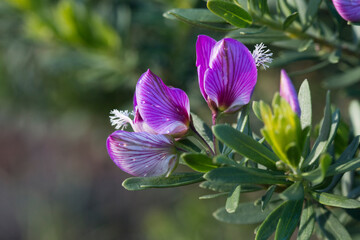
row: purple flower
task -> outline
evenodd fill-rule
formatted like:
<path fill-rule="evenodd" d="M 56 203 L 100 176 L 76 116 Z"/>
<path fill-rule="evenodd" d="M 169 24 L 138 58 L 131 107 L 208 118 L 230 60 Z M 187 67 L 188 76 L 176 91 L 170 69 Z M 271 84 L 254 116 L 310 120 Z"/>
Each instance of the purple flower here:
<path fill-rule="evenodd" d="M 110 156 L 116 165 L 124 171 L 132 175 L 145 177 L 167 175 L 174 169 L 177 163 L 177 158 L 178 158 L 174 144 L 174 140 L 172 137 L 165 135 L 157 135 L 145 132 L 130 132 L 119 130 L 110 135 L 107 140 L 107 149 Z"/>
<path fill-rule="evenodd" d="M 197 56 L 196 63 L 198 74 L 200 90 L 204 98 L 213 112 L 221 111 L 228 113 L 237 111 L 244 105 L 248 104 L 254 89 L 257 79 L 257 65 L 265 65 L 266 62 L 271 62 L 271 53 L 263 50 L 264 45 L 256 46 L 254 53 L 255 57 L 242 43 L 234 39 L 226 38 L 217 42 L 213 39 L 204 35 L 199 35 L 196 45 L 196 52 Z"/>
<path fill-rule="evenodd" d="M 136 89 L 134 105 L 135 105 L 135 113 L 139 120 L 139 122 L 144 121 L 156 134 L 169 134 L 176 137 L 179 137 L 185 134 L 188 130 L 190 122 L 190 106 L 188 97 L 184 91 L 180 89 L 166 86 L 161 79 L 149 70 L 140 77 L 140 78 L 137 84 Z"/>
<path fill-rule="evenodd" d="M 190 107 L 189 100 L 185 92 L 180 89 L 169 87 L 166 86 L 161 79 L 149 70 L 139 78 L 136 88 L 134 99 L 134 112 L 130 113 L 126 111 L 113 110 L 110 117 L 113 126 L 115 124 L 117 129 L 122 129 L 130 124 L 135 132 L 146 132 L 156 134 L 168 134 L 177 137 L 183 136 L 188 130 L 190 122 Z M 134 120 L 130 119 L 129 115 L 134 115 Z"/>
<path fill-rule="evenodd" d="M 344 19 L 348 21 L 355 22 L 360 22 L 360 0 L 333 0 L 333 3 L 337 11 L 341 16 Z"/>
<path fill-rule="evenodd" d="M 293 111 L 299 116 L 301 115 L 301 111 L 298 100 L 296 91 L 291 81 L 291 80 L 284 69 L 281 70 L 280 87 L 280 96 L 284 98 L 290 105 Z"/>

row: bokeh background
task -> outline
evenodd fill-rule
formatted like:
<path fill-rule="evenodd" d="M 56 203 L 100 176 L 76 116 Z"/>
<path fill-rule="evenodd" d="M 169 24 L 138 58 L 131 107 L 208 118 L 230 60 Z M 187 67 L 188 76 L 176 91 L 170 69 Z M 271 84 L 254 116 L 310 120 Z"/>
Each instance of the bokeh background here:
<path fill-rule="evenodd" d="M 108 116 L 111 109 L 132 109 L 132 97 L 138 77 L 149 68 L 169 85 L 184 89 L 190 97 L 192 110 L 209 122 L 211 114 L 198 89 L 195 61 L 195 43 L 197 34 L 207 34 L 217 39 L 224 36 L 224 32 L 212 32 L 163 18 L 162 14 L 172 8 L 206 7 L 206 2 L 198 0 L 98 0 L 0 0 L 0 239 L 52 240 L 63 239 L 147 239 L 151 240 L 172 239 L 252 239 L 255 226 L 241 226 L 224 224 L 213 219 L 212 212 L 222 205 L 226 199 L 198 200 L 206 191 L 194 186 L 171 189 L 158 189 L 135 192 L 124 191 L 120 183 L 129 176 L 116 167 L 107 155 L 105 144 L 107 136 L 114 130 L 110 125 Z M 260 72 L 254 98 L 269 101 L 278 89 L 280 68 Z M 294 85 L 298 88 L 304 78 L 309 78 L 315 113 L 322 113 L 326 90 L 321 87 L 321 80 L 325 72 L 294 76 Z M 347 122 L 347 110 L 349 99 L 339 90 L 332 95 Z M 300 67 L 313 65 L 310 60 L 285 67 L 289 71 L 295 71 Z M 252 124 L 257 131 L 261 127 L 256 119 L 252 118 Z M 319 121 L 322 114 L 315 114 L 314 120 Z M 272 49 L 276 57 L 278 49 Z M 182 171 L 191 171 L 183 166 Z"/>

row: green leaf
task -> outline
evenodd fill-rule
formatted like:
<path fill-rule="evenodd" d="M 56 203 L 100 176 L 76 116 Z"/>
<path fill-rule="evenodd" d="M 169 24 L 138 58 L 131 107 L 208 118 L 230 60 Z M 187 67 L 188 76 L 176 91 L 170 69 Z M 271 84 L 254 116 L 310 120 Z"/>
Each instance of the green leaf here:
<path fill-rule="evenodd" d="M 286 176 L 282 175 L 278 175 L 273 172 L 268 171 L 259 169 L 243 167 L 228 167 L 218 168 L 211 171 L 205 174 L 204 177 L 206 180 L 211 181 L 222 183 L 227 183 L 248 184 L 288 184 L 290 183 L 286 180 Z"/>
<path fill-rule="evenodd" d="M 323 192 L 321 193 L 315 192 L 311 192 L 313 198 L 322 204 L 335 207 L 345 208 L 349 209 L 360 208 L 360 201 L 355 200 L 353 199 L 349 199 L 343 196 L 336 195 L 328 193 Z"/>
<path fill-rule="evenodd" d="M 309 7 L 306 8 L 306 23 L 304 27 L 303 26 L 303 31 L 304 31 L 309 27 L 311 26 L 315 19 L 321 3 L 323 1 L 321 0 L 309 0 Z"/>
<path fill-rule="evenodd" d="M 311 126 L 312 122 L 312 113 L 311 94 L 309 84 L 307 80 L 304 80 L 300 87 L 298 95 L 298 99 L 301 111 L 301 117 L 300 115 L 301 123 L 303 129 L 308 126 Z"/>
<path fill-rule="evenodd" d="M 203 200 L 216 198 L 221 196 L 225 196 L 229 194 L 228 192 L 220 192 L 220 193 L 205 195 L 199 197 L 200 200 Z"/>
<path fill-rule="evenodd" d="M 231 193 L 228 197 L 226 201 L 225 208 L 228 213 L 234 213 L 237 208 L 239 204 L 241 189 L 241 185 L 238 185 Z"/>
<path fill-rule="evenodd" d="M 332 176 L 343 173 L 345 172 L 354 170 L 360 167 L 360 159 L 358 158 L 357 158 L 350 160 L 354 155 L 356 152 L 360 142 L 360 136 L 356 136 L 350 144 L 341 155 L 337 161 L 329 167 L 326 173 L 326 177 Z M 312 181 L 313 181 L 318 178 L 321 174 L 321 170 L 322 169 L 318 168 L 316 169 L 311 171 L 307 173 L 303 173 L 303 175 L 307 180 Z"/>
<path fill-rule="evenodd" d="M 244 34 L 244 33 L 241 29 L 240 33 L 238 30 L 229 32 L 226 36 L 227 37 L 234 38 L 240 41 L 244 44 L 256 44 L 260 42 L 267 43 L 271 43 L 275 41 L 277 41 L 286 40 L 290 38 L 283 33 L 284 32 L 268 29 L 266 29 L 266 31 L 262 30 L 262 31 L 258 30 L 258 33 L 248 33 Z"/>
<path fill-rule="evenodd" d="M 316 208 L 316 214 L 317 222 L 320 228 L 327 239 L 342 240 L 350 240 L 352 239 L 350 235 L 346 229 L 337 218 L 335 215 L 334 215 L 329 211 L 322 208 Z"/>
<path fill-rule="evenodd" d="M 269 187 L 266 192 L 261 198 L 261 210 L 263 211 L 265 209 L 269 202 L 270 201 L 275 189 L 276 189 L 276 185 L 273 185 Z"/>
<path fill-rule="evenodd" d="M 173 9 L 163 14 L 164 17 L 172 20 L 176 19 L 194 26 L 199 27 L 207 28 L 220 31 L 230 31 L 235 29 L 230 27 L 230 28 L 225 25 L 225 21 L 221 18 L 206 9 Z"/>
<path fill-rule="evenodd" d="M 202 121 L 200 117 L 193 113 L 191 113 L 191 116 L 192 122 L 196 130 L 207 143 L 211 146 L 213 145 L 213 135 L 210 127 L 203 121 Z"/>
<path fill-rule="evenodd" d="M 352 100 L 349 106 L 349 112 L 351 121 L 354 131 L 354 135 L 356 136 L 360 135 L 360 123 L 359 119 L 360 113 L 360 105 L 359 101 L 356 100 Z"/>
<path fill-rule="evenodd" d="M 299 47 L 298 46 L 298 50 L 299 52 L 303 52 L 306 51 L 313 43 L 313 39 L 309 39 L 302 41 Z"/>
<path fill-rule="evenodd" d="M 284 200 L 291 200 L 293 201 L 298 200 L 302 200 L 304 197 L 304 188 L 302 182 L 296 182 L 293 184 L 280 194 L 279 197 Z"/>
<path fill-rule="evenodd" d="M 256 117 L 261 121 L 262 121 L 260 109 L 260 103 L 257 101 L 253 101 L 252 106 L 253 111 Z"/>
<path fill-rule="evenodd" d="M 280 53 L 278 57 L 274 59 L 275 60 L 271 63 L 270 67 L 280 67 L 291 63 L 300 61 L 305 60 L 317 60 L 319 57 L 317 52 L 315 51 L 295 52 L 291 51 L 291 52 L 286 51 L 288 52 L 284 52 Z M 271 40 L 274 41 L 276 40 Z"/>
<path fill-rule="evenodd" d="M 327 176 L 331 176 L 354 170 L 358 168 L 360 168 L 360 157 L 359 157 L 348 161 L 349 162 L 340 165 L 336 165 L 336 163 L 330 166 L 328 171 Z"/>
<path fill-rule="evenodd" d="M 335 75 L 325 80 L 324 85 L 327 88 L 342 88 L 353 85 L 354 84 L 360 81 L 360 67 L 358 67 L 348 70 L 344 73 Z"/>
<path fill-rule="evenodd" d="M 159 177 L 134 177 L 126 179 L 122 184 L 125 189 L 133 191 L 134 190 L 141 190 L 149 188 L 163 188 L 176 187 L 180 186 L 187 185 L 203 181 L 202 173 L 176 173 L 166 177 L 163 176 Z"/>
<path fill-rule="evenodd" d="M 273 211 L 269 214 L 257 230 L 255 240 L 266 240 L 272 235 L 275 230 L 279 220 L 282 214 L 287 202 L 285 202 L 280 205 Z"/>
<path fill-rule="evenodd" d="M 301 153 L 297 144 L 298 143 L 292 142 L 287 145 L 286 145 L 285 149 L 286 155 L 292 166 L 297 167 L 301 157 Z"/>
<path fill-rule="evenodd" d="M 213 160 L 213 163 L 219 165 L 234 166 L 234 167 L 238 166 L 238 163 L 237 163 L 233 160 L 224 155 L 220 155 L 216 156 Z"/>
<path fill-rule="evenodd" d="M 263 211 L 262 212 L 260 206 L 255 206 L 253 202 L 247 202 L 245 203 L 240 203 L 234 213 L 228 213 L 224 207 L 221 208 L 217 210 L 213 213 L 213 216 L 218 220 L 222 222 L 236 224 L 252 224 L 257 223 L 263 221 L 273 208 L 273 206 L 270 206 Z"/>
<path fill-rule="evenodd" d="M 181 157 L 186 164 L 191 168 L 196 171 L 201 172 L 207 172 L 218 167 L 219 166 L 214 165 L 212 159 L 205 155 L 200 153 L 185 153 L 181 155 Z"/>
<path fill-rule="evenodd" d="M 199 8 L 194 8 L 190 9 L 172 9 L 164 13 L 164 17 L 171 19 L 178 17 L 176 16 L 181 17 L 189 20 L 189 21 L 205 23 L 222 23 L 226 22 L 220 17 L 214 14 L 208 10 L 207 9 Z"/>
<path fill-rule="evenodd" d="M 217 125 L 213 127 L 213 131 L 216 137 L 230 147 L 240 154 L 250 159 L 271 169 L 277 170 L 276 169 L 275 163 L 278 159 L 276 155 L 264 146 L 249 136 L 236 130 L 231 127 L 227 125 Z"/>
<path fill-rule="evenodd" d="M 303 198 L 300 199 L 295 201 L 290 200 L 285 202 L 283 210 L 276 228 L 275 239 L 276 240 L 290 239 L 291 236 L 299 222 L 303 203 Z"/>
<path fill-rule="evenodd" d="M 221 17 L 234 26 L 242 28 L 242 27 L 246 27 L 252 23 L 252 18 L 249 13 L 238 5 L 230 2 L 228 2 L 217 0 L 208 0 L 207 5 L 208 9 L 217 15 Z"/>
<path fill-rule="evenodd" d="M 239 184 L 235 183 L 228 183 L 218 182 L 204 181 L 206 182 L 202 182 L 199 186 L 202 188 L 214 191 L 228 193 L 232 191 Z M 241 191 L 243 193 L 248 192 L 252 192 L 261 190 L 264 188 L 258 187 L 260 186 L 252 185 L 242 184 Z"/>
<path fill-rule="evenodd" d="M 311 201 L 307 200 L 305 200 L 305 205 L 303 209 L 300 221 L 299 229 L 297 237 L 298 240 L 309 240 L 312 235 L 315 223 L 315 215 L 313 207 Z"/>
<path fill-rule="evenodd" d="M 308 180 L 312 182 L 313 186 L 320 184 L 325 179 L 327 172 L 328 169 L 332 161 L 332 159 L 330 155 L 326 153 L 325 153 L 321 155 L 320 159 L 320 163 L 318 168 L 312 171 L 305 173 L 302 174 L 303 177 Z"/>
<path fill-rule="evenodd" d="M 299 12 L 295 12 L 293 13 L 286 18 L 283 24 L 283 28 L 284 30 L 288 28 L 298 17 L 299 14 L 297 13 Z"/>
<path fill-rule="evenodd" d="M 330 93 L 328 91 L 326 99 L 326 104 L 324 117 L 322 122 L 322 126 L 321 126 L 319 135 L 314 144 L 313 148 L 310 153 L 306 159 L 303 166 L 307 166 L 313 164 L 322 153 L 324 153 L 329 145 L 333 140 L 336 134 L 337 128 L 339 124 L 340 120 L 340 115 L 339 110 L 336 110 L 332 116 L 331 114 L 331 113 Z"/>

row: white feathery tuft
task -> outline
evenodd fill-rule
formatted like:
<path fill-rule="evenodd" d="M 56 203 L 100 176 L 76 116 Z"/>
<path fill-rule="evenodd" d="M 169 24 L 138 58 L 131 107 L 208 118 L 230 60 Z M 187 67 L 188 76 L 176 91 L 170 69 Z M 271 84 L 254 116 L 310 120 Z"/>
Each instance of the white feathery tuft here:
<path fill-rule="evenodd" d="M 262 43 L 258 44 L 256 44 L 255 47 L 254 52 L 253 50 L 252 55 L 256 64 L 257 67 L 262 66 L 266 71 L 266 68 L 270 68 L 268 67 L 270 66 L 266 65 L 271 63 L 273 59 L 270 57 L 274 54 L 272 53 L 271 53 L 270 49 L 266 49 L 266 46 Z"/>
<path fill-rule="evenodd" d="M 123 111 L 115 109 L 111 111 L 110 110 L 110 114 L 113 114 L 109 116 L 110 120 L 112 126 L 115 126 L 115 129 L 119 129 L 122 130 L 128 126 L 128 124 L 132 125 L 132 119 L 128 116 L 132 115 L 133 117 L 134 113 L 133 111 L 129 112 L 128 110 Z"/>

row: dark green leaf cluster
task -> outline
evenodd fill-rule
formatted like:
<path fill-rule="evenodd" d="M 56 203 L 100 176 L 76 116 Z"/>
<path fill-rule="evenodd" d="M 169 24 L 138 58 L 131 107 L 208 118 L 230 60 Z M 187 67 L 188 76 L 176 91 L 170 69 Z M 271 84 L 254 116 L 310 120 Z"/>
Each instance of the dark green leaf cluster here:
<path fill-rule="evenodd" d="M 306 131 L 302 152 L 294 162 L 289 162 L 283 159 L 274 149 L 274 142 L 269 142 L 256 136 L 251 130 L 249 122 L 249 106 L 244 107 L 239 114 L 237 124 L 233 126 L 222 124 L 213 125 L 211 132 L 209 127 L 194 114 L 192 120 L 196 130 L 200 135 L 202 139 L 207 139 L 208 145 L 201 144 L 199 139 L 188 137 L 189 142 L 181 141 L 182 146 L 187 146 L 189 152 L 181 154 L 181 162 L 199 173 L 176 173 L 168 177 L 138 178 L 128 178 L 122 185 L 129 190 L 140 190 L 148 188 L 174 187 L 201 182 L 200 187 L 215 192 L 211 194 L 200 197 L 200 199 L 208 199 L 226 196 L 225 206 L 215 211 L 213 215 L 217 219 L 226 223 L 247 224 L 261 223 L 255 231 L 257 239 L 267 239 L 275 233 L 275 239 L 290 239 L 298 226 L 298 239 L 310 239 L 315 228 L 318 234 L 330 239 L 352 239 L 334 208 L 345 209 L 351 217 L 360 206 L 360 201 L 355 199 L 360 193 L 357 188 L 351 189 L 350 185 L 338 184 L 342 176 L 360 168 L 360 157 L 355 157 L 360 143 L 360 136 L 353 137 L 350 144 L 339 155 L 335 154 L 336 143 L 335 139 L 340 137 L 343 132 L 339 131 L 340 117 L 339 110 L 331 108 L 329 92 L 326 98 L 326 104 L 318 135 L 311 147 L 310 131 Z M 302 110 L 306 117 L 298 118 L 301 123 L 297 127 L 305 129 L 311 127 L 311 110 L 310 90 L 307 81 L 303 82 L 298 96 Z M 250 192 L 265 191 L 262 196 L 254 202 L 240 202 L 242 194 Z M 253 107 L 254 113 L 261 118 L 259 104 L 254 102 Z M 339 194 L 340 185 L 349 190 L 343 195 Z M 216 151 L 216 144 L 219 144 L 219 152 Z M 214 148 L 209 146 L 215 144 Z"/>

